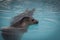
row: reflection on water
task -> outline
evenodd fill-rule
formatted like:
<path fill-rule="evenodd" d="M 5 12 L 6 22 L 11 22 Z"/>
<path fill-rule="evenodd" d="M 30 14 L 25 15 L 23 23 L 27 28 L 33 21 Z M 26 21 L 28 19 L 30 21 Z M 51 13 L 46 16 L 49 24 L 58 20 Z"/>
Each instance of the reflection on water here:
<path fill-rule="evenodd" d="M 23 12 L 25 12 L 23 11 L 27 8 L 32 9 L 32 8 L 36 8 L 36 10 L 33 17 L 39 21 L 39 24 L 37 25 L 31 25 L 29 28 L 27 34 L 26 32 L 22 38 L 22 40 L 60 40 L 59 36 L 60 38 L 60 26 L 59 28 L 60 24 L 59 26 L 60 19 L 59 15 L 60 17 L 60 13 L 59 10 L 60 12 L 59 7 L 60 7 L 59 4 L 58 0 L 56 2 L 53 0 L 52 2 L 52 0 L 47 2 L 45 1 L 40 0 L 39 2 L 39 0 L 35 1 L 26 1 L 22 0 L 19 4 L 19 1 L 16 0 L 16 2 L 14 1 L 11 3 L 10 3 L 8 8 L 0 6 L 1 7 L 0 14 L 0 22 L 1 20 L 0 24 L 1 23 L 0 27 L 9 26 L 11 21 L 13 17 Z M 1 35 L 0 38 L 1 36 L 0 40 L 3 40 Z M 0 5 L 2 5 L 1 3 Z M 57 4 L 56 5 L 56 3 L 57 3 Z M 6 10 L 5 11 L 5 9 L 6 9 Z M 7 11 L 7 9 L 8 9 L 8 10 Z M 0 31 L 0 33 L 1 33 L 1 32 Z"/>

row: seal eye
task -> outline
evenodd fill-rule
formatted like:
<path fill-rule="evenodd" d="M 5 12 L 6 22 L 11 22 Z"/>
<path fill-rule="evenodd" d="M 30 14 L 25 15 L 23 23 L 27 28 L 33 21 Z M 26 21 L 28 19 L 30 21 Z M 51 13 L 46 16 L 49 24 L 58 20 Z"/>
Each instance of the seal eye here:
<path fill-rule="evenodd" d="M 31 20 L 34 21 L 34 19 Z"/>

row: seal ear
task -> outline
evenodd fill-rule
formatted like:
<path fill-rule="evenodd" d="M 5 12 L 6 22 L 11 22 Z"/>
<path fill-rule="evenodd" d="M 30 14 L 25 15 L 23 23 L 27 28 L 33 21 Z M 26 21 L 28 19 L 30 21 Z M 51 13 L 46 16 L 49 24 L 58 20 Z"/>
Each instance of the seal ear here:
<path fill-rule="evenodd" d="M 25 13 L 26 16 L 32 17 L 33 14 L 35 10 L 35 8 L 31 9 L 33 10 L 26 10 Z"/>
<path fill-rule="evenodd" d="M 35 8 L 34 8 L 30 11 L 30 14 L 34 15 L 33 14 L 35 10 Z"/>
<path fill-rule="evenodd" d="M 28 8 L 24 11 L 24 13 L 29 11 Z"/>
<path fill-rule="evenodd" d="M 35 8 L 31 9 L 33 10 L 28 10 L 28 8 L 27 8 L 24 13 L 27 13 L 32 12 L 32 14 L 35 10 Z"/>

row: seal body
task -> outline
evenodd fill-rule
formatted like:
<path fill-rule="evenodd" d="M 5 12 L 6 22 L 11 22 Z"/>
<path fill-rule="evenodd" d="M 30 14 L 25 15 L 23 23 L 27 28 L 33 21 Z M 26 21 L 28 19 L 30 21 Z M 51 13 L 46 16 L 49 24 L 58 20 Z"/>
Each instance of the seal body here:
<path fill-rule="evenodd" d="M 30 10 L 26 10 L 25 12 L 14 17 L 12 23 L 11 21 L 11 26 L 10 24 L 9 28 L 6 28 L 2 29 L 2 36 L 4 40 L 21 40 L 22 37 L 25 32 L 27 32 L 27 31 L 29 27 L 29 25 L 38 24 L 38 21 L 33 18 L 33 16 L 32 16 L 35 9 L 31 9 L 33 10 L 28 11 Z"/>
<path fill-rule="evenodd" d="M 18 28 L 11 28 L 13 29 L 7 28 L 9 29 L 3 29 L 2 33 L 2 37 L 6 40 L 21 40 L 21 38 L 23 34 L 23 30 L 22 30 Z"/>

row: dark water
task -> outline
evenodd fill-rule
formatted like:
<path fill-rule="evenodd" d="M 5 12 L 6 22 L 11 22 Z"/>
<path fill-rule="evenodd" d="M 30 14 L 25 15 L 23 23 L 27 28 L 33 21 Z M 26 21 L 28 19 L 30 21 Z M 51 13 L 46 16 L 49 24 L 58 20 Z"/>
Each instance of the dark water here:
<path fill-rule="evenodd" d="M 13 1 L 8 2 L 10 1 L 6 2 L 6 6 L 4 2 L 3 4 L 1 0 L 0 5 L 0 28 L 4 27 L 8 27 L 9 26 L 11 21 L 13 17 L 21 13 L 22 11 L 23 13 L 25 9 L 28 8 L 30 9 L 35 8 L 36 10 L 33 16 L 33 17 L 39 21 L 39 24 L 37 25 L 31 25 L 29 28 L 27 34 L 26 32 L 22 38 L 22 40 L 60 40 L 60 24 L 59 26 L 60 22 L 60 0 L 25 0 L 27 1 L 23 0 L 11 0 Z M 2 36 L 0 35 L 0 40 L 3 40 Z M 1 31 L 0 33 L 1 34 Z"/>

